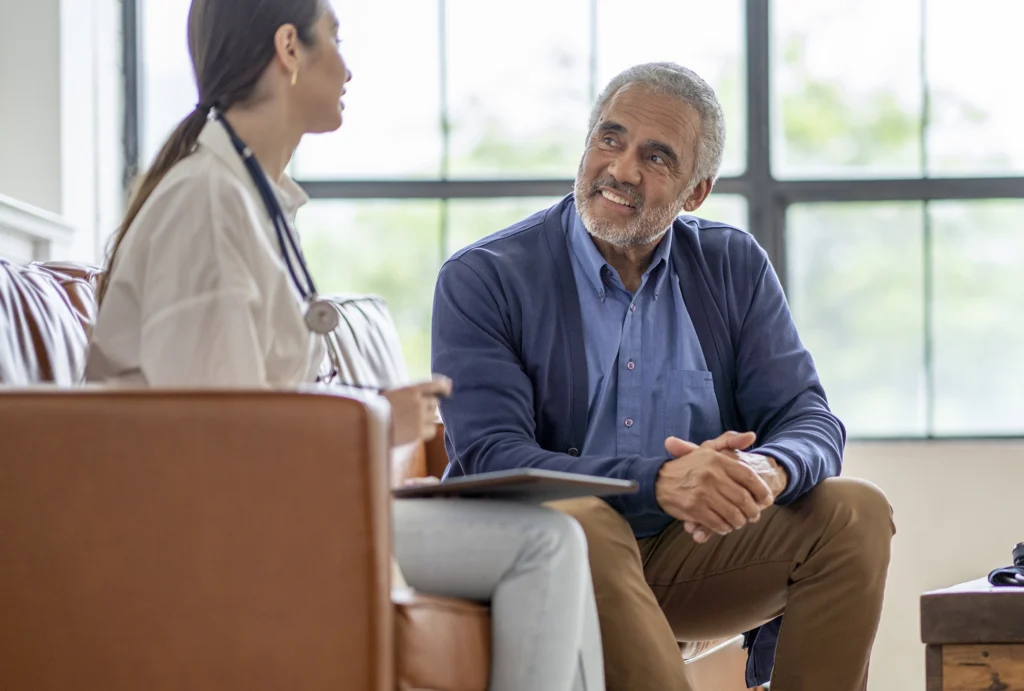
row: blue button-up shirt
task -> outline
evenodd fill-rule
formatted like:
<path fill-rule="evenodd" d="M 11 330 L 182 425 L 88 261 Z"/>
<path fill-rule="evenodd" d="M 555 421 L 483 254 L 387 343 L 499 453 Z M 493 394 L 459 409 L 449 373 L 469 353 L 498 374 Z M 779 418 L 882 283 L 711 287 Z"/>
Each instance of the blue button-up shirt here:
<path fill-rule="evenodd" d="M 603 259 L 576 211 L 571 206 L 564 216 L 574 275 L 581 307 L 588 374 L 589 412 L 583 455 L 669 457 L 664 447 L 666 437 L 675 436 L 698 444 L 724 431 L 712 379 L 688 312 L 671 257 L 673 234 L 671 227 L 658 245 L 636 292 L 631 294 L 624 286 L 616 270 Z M 672 519 L 661 511 L 629 519 L 637 538 L 658 534 Z"/>

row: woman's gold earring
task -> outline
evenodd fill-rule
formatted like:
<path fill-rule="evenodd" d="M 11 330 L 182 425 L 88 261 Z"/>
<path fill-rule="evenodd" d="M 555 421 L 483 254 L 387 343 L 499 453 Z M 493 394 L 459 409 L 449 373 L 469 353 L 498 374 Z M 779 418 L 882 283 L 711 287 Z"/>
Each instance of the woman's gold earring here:
<path fill-rule="evenodd" d="M 298 70 L 297 68 L 292 72 L 291 79 L 291 86 L 293 86 L 294 87 L 297 83 L 298 74 Z"/>

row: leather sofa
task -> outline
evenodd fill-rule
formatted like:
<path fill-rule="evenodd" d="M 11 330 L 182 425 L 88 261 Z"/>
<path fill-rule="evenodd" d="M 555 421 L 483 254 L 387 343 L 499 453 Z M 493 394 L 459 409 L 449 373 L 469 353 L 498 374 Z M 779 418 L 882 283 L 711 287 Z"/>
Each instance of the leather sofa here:
<path fill-rule="evenodd" d="M 388 450 L 389 410 L 379 397 L 308 391 L 241 392 L 130 390 L 82 385 L 89 328 L 96 314 L 94 291 L 101 274 L 93 267 L 60 263 L 15 266 L 0 259 L 0 564 L 0 688 L 7 690 L 281 688 L 428 691 L 485 691 L 490 661 L 490 616 L 485 606 L 388 587 L 390 543 L 389 486 L 406 478 L 441 473 L 447 461 L 442 440 Z M 336 296 L 342 323 L 334 334 L 344 358 L 343 379 L 351 383 L 385 387 L 402 382 L 406 374 L 396 331 L 383 300 L 365 296 Z M 743 652 L 736 640 L 680 646 L 698 690 L 743 690 Z"/>

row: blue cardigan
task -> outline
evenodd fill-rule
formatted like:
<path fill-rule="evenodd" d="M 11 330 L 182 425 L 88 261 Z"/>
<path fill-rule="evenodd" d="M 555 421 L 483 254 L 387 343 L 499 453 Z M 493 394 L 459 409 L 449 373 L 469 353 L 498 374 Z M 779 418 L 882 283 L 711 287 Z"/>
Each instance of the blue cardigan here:
<path fill-rule="evenodd" d="M 451 257 L 440 270 L 434 300 L 432 336 L 432 370 L 454 379 L 454 394 L 442 404 L 449 464 L 446 477 L 521 467 L 534 467 L 637 480 L 641 491 L 609 502 L 625 515 L 660 510 L 653 494 L 658 471 L 668 457 L 579 457 L 588 423 L 588 377 L 579 302 L 561 217 L 572 195 L 554 206 L 470 246 Z M 776 503 L 789 504 L 826 478 L 840 474 L 846 429 L 830 411 L 810 355 L 800 341 L 780 284 L 765 253 L 752 236 L 733 227 L 692 217 L 675 220 L 672 256 L 689 312 L 712 377 L 725 429 L 757 432 L 758 451 L 774 458 L 789 472 L 789 486 Z M 746 634 L 748 652 L 747 683 L 752 686 L 769 681 L 781 618 Z"/>

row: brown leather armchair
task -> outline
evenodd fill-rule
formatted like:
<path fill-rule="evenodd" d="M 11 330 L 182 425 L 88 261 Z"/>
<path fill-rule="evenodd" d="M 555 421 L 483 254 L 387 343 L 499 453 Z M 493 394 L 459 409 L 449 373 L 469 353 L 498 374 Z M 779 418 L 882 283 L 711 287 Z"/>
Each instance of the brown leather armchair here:
<path fill-rule="evenodd" d="M 485 606 L 389 588 L 390 521 L 388 485 L 407 477 L 440 473 L 447 461 L 442 441 L 387 450 L 388 410 L 378 397 L 339 396 L 313 391 L 244 392 L 134 391 L 81 385 L 89 329 L 95 314 L 96 269 L 68 264 L 14 266 L 0 259 L 0 526 L 0 687 L 7 689 L 175 689 L 274 688 L 467 691 L 486 690 L 490 656 L 490 616 Z M 404 380 L 405 369 L 394 326 L 382 300 L 352 295 L 334 299 L 343 319 L 335 335 L 346 360 L 342 377 L 353 383 L 387 386 Z M 710 656 L 686 648 L 697 689 L 742 689 L 743 654 L 733 640 Z"/>

